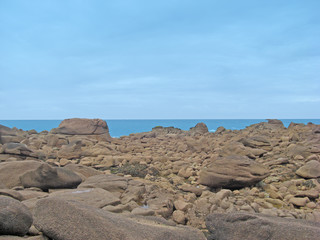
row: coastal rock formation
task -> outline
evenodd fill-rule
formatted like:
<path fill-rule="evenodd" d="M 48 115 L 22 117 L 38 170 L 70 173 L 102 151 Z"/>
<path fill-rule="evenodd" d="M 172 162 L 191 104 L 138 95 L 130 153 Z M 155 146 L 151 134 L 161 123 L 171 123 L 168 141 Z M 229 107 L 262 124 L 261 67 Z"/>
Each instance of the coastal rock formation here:
<path fill-rule="evenodd" d="M 206 222 L 207 227 L 211 234 L 209 239 L 222 240 L 237 240 L 241 239 L 252 240 L 288 240 L 297 239 L 312 240 L 319 239 L 320 233 L 320 223 L 291 219 L 287 219 L 278 217 L 268 216 L 260 214 L 245 213 L 237 212 L 239 213 L 219 214 L 211 214 L 207 217 Z"/>
<path fill-rule="evenodd" d="M 231 189 L 240 188 L 252 185 L 262 180 L 268 176 L 269 172 L 267 168 L 260 164 L 246 157 L 242 156 L 229 156 L 227 157 L 219 158 L 213 161 L 208 167 L 201 170 L 200 174 L 200 178 L 199 182 L 204 185 L 214 188 L 229 188 Z"/>
<path fill-rule="evenodd" d="M 171 224 L 154 220 L 149 220 L 146 218 L 134 218 L 126 217 L 103 210 L 94 208 L 74 202 L 68 202 L 54 198 L 48 198 L 38 201 L 36 207 L 34 216 L 35 220 L 34 224 L 36 228 L 43 232 L 49 237 L 53 239 L 74 240 L 72 239 L 83 240 L 94 240 L 98 239 L 115 240 L 121 239 L 125 240 L 148 239 L 160 240 L 164 239 L 173 240 L 182 240 L 206 239 L 200 231 L 186 227 L 171 226 Z"/>
<path fill-rule="evenodd" d="M 208 130 L 208 126 L 207 128 L 206 124 L 202 123 L 197 123 L 195 127 L 190 128 L 189 132 L 192 134 L 204 134 L 209 132 Z"/>
<path fill-rule="evenodd" d="M 91 119 L 77 118 L 73 118 L 71 119 L 66 119 L 61 122 L 58 128 L 53 129 L 52 128 L 51 133 L 57 134 L 74 135 L 104 135 L 110 140 L 111 138 L 108 127 L 106 121 L 105 121 L 101 119 Z"/>
<path fill-rule="evenodd" d="M 32 215 L 28 208 L 18 201 L 12 198 L 4 196 L 0 196 L 0 235 L 16 235 L 21 236 L 25 235 L 28 231 L 33 221 Z"/>
<path fill-rule="evenodd" d="M 270 120 L 266 122 L 257 123 L 240 130 L 231 130 L 220 127 L 214 132 L 208 132 L 205 124 L 200 124 L 188 131 L 172 127 L 156 127 L 150 132 L 132 134 L 106 141 L 107 134 L 71 134 L 48 132 L 24 131 L 0 126 L 0 132 L 4 138 L 0 146 L 0 196 L 6 196 L 21 201 L 30 211 L 35 209 L 38 202 L 44 198 L 58 200 L 68 205 L 79 204 L 95 208 L 99 212 L 114 212 L 120 219 L 139 221 L 151 218 L 161 222 L 161 229 L 168 229 L 168 225 L 176 224 L 189 226 L 186 231 L 197 229 L 207 231 L 205 220 L 209 214 L 244 213 L 273 216 L 285 219 L 295 219 L 299 222 L 309 221 L 320 222 L 320 187 L 318 169 L 320 158 L 320 141 L 319 126 L 311 123 L 306 125 L 292 123 L 286 129 L 280 120 Z M 47 240 L 46 234 L 51 234 L 49 226 L 58 224 L 48 218 L 54 212 L 48 213 L 43 210 L 37 215 L 38 219 L 45 219 L 47 226 L 43 228 L 43 233 L 31 226 L 26 239 Z M 70 222 L 68 231 L 70 237 L 76 226 Z M 143 228 L 139 225 L 136 229 L 146 228 L 154 223 L 144 222 Z M 57 227 L 54 231 L 59 237 L 60 231 Z M 60 217 L 66 221 L 68 217 Z M 58 214 L 55 219 L 61 219 Z M 248 228 L 248 235 L 252 234 Z"/>

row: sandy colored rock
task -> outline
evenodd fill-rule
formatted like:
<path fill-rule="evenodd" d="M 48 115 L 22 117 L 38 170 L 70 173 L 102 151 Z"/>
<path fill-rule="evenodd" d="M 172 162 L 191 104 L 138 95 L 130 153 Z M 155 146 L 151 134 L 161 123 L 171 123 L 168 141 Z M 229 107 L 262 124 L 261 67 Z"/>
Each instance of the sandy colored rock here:
<path fill-rule="evenodd" d="M 92 176 L 99 175 L 103 174 L 104 173 L 93 168 L 85 166 L 79 164 L 75 164 L 71 163 L 73 164 L 69 164 L 65 166 L 64 167 L 64 168 L 72 171 L 76 173 L 82 177 L 84 177 L 83 180 L 87 178 Z"/>
<path fill-rule="evenodd" d="M 296 171 L 296 174 L 302 177 L 307 178 L 316 178 L 320 177 L 320 162 L 319 162 L 315 160 L 312 160 L 308 162 L 303 166 Z"/>
<path fill-rule="evenodd" d="M 101 188 L 108 191 L 113 192 L 117 192 L 121 193 L 125 191 L 127 189 L 128 185 L 128 180 L 130 179 L 110 174 L 104 174 L 102 175 L 98 175 L 92 176 L 88 178 L 77 187 L 80 188 Z"/>
<path fill-rule="evenodd" d="M 19 191 L 17 191 L 10 189 L 0 189 L 0 196 L 6 196 L 11 197 L 15 199 L 20 201 L 24 200 L 24 199 L 22 195 Z"/>
<path fill-rule="evenodd" d="M 26 160 L 24 161 L 20 161 L 8 162 L 0 163 L 0 182 L 6 186 L 7 188 L 11 188 L 17 186 L 22 186 L 22 184 L 20 180 L 20 177 L 28 171 L 37 169 L 41 164 L 41 162 L 30 160 Z"/>
<path fill-rule="evenodd" d="M 186 222 L 186 217 L 184 212 L 180 210 L 175 210 L 172 215 L 172 218 L 176 223 L 184 225 Z"/>
<path fill-rule="evenodd" d="M 64 190 L 53 192 L 55 193 L 50 194 L 50 197 L 53 197 L 68 201 L 76 201 L 84 204 L 90 206 L 98 208 L 102 208 L 108 205 L 116 205 L 120 203 L 120 199 L 112 194 L 112 193 L 107 191 L 100 188 L 91 188 L 85 189 L 81 188 L 81 189 Z"/>
<path fill-rule="evenodd" d="M 295 206 L 302 207 L 306 206 L 306 204 L 310 201 L 308 197 L 301 198 L 295 197 L 291 198 L 290 198 L 289 202 L 295 205 Z"/>
<path fill-rule="evenodd" d="M 74 135 L 105 135 L 109 138 L 111 139 L 107 123 L 104 120 L 100 119 L 91 119 L 77 118 L 73 118 L 71 119 L 66 119 L 61 122 L 58 128 L 53 129 L 52 128 L 51 133 L 59 134 Z"/>
<path fill-rule="evenodd" d="M 200 178 L 199 182 L 204 185 L 214 188 L 229 188 L 233 189 L 252 185 L 262 180 L 268 176 L 269 172 L 267 168 L 260 164 L 246 157 L 242 156 L 229 156 L 227 157 L 219 158 L 213 161 L 207 168 L 203 168 L 200 174 Z"/>
<path fill-rule="evenodd" d="M 50 188 L 74 188 L 78 186 L 82 181 L 80 177 L 76 174 L 68 169 L 62 168 L 54 168 L 43 162 L 37 169 L 28 171 L 20 177 L 21 182 L 24 187 L 37 187 L 43 190 L 47 190 Z"/>

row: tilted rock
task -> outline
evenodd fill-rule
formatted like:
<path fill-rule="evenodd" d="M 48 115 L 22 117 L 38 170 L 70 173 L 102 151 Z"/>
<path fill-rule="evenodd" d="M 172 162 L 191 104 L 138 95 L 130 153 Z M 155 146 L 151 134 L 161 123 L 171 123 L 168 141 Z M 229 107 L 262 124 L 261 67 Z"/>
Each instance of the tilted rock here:
<path fill-rule="evenodd" d="M 312 160 L 308 162 L 303 166 L 296 171 L 296 174 L 304 178 L 316 178 L 320 177 L 320 162 L 319 162 L 315 160 Z"/>
<path fill-rule="evenodd" d="M 21 136 L 20 137 L 16 130 L 10 128 L 0 124 L 0 144 L 10 143 L 10 142 L 14 143 L 18 143 L 22 141 L 25 138 Z"/>
<path fill-rule="evenodd" d="M 28 156 L 33 157 L 37 157 L 37 155 L 30 149 L 24 144 L 20 143 L 6 143 L 1 147 L 0 152 L 1 153 L 17 155 Z"/>
<path fill-rule="evenodd" d="M 62 168 L 56 168 L 52 167 L 45 163 L 42 163 L 37 169 L 29 171 L 24 174 L 20 177 L 21 184 L 25 187 L 37 187 L 43 190 L 47 190 L 50 188 L 75 188 L 80 184 L 82 180 L 79 175 L 69 170 Z"/>
<path fill-rule="evenodd" d="M 211 234 L 209 239 L 224 240 L 237 240 L 241 239 L 252 240 L 291 240 L 295 239 L 312 240 L 319 239 L 320 233 L 320 223 L 301 220 L 274 217 L 261 214 L 258 214 L 239 212 L 224 214 L 209 214 L 206 220 L 206 225 Z"/>
<path fill-rule="evenodd" d="M 108 205 L 115 205 L 120 204 L 120 199 L 114 195 L 110 192 L 107 191 L 100 188 L 90 188 L 86 189 L 79 189 L 65 190 L 57 191 L 55 192 L 50 194 L 50 197 L 53 197 L 68 201 L 76 201 L 84 204 L 90 206 L 97 208 L 102 208 Z"/>
<path fill-rule="evenodd" d="M 20 180 L 20 176 L 31 170 L 34 170 L 38 168 L 42 163 L 38 161 L 30 160 L 27 160 L 23 161 L 17 161 L 0 163 L 0 182 L 6 186 L 7 188 L 11 188 L 17 186 L 22 186 L 22 184 Z"/>
<path fill-rule="evenodd" d="M 204 235 L 198 230 L 187 227 L 180 227 L 167 225 L 163 223 L 152 221 L 145 217 L 133 218 L 125 217 L 119 214 L 115 214 L 101 209 L 94 208 L 80 204 L 69 202 L 54 198 L 47 198 L 38 201 L 34 212 L 34 224 L 38 230 L 42 232 L 50 238 L 58 240 L 94 240 L 98 239 L 103 240 L 134 240 L 139 239 L 160 240 L 164 239 L 171 240 L 184 240 L 205 239 Z"/>
<path fill-rule="evenodd" d="M 74 135 L 105 135 L 110 140 L 111 138 L 108 127 L 107 122 L 101 119 L 91 119 L 77 118 L 73 118 L 71 119 L 66 119 L 61 122 L 58 128 L 53 129 L 52 128 L 51 133 L 57 134 Z"/>
<path fill-rule="evenodd" d="M 214 188 L 231 188 L 231 189 L 244 187 L 252 185 L 266 178 L 269 174 L 269 170 L 264 166 L 246 157 L 242 156 L 229 156 L 215 159 L 207 168 L 203 168 L 200 173 L 199 183 Z"/>
<path fill-rule="evenodd" d="M 69 164 L 65 166 L 64 167 L 64 168 L 72 171 L 76 173 L 81 177 L 84 179 L 85 179 L 92 176 L 99 175 L 103 174 L 104 173 L 93 168 L 85 166 L 78 164 Z"/>
<path fill-rule="evenodd" d="M 20 201 L 24 200 L 23 195 L 18 191 L 16 191 L 12 189 L 0 189 L 0 196 L 7 196 L 15 199 Z"/>
<path fill-rule="evenodd" d="M 14 198 L 4 196 L 0 196 L 0 235 L 15 235 L 22 236 L 26 234 L 32 224 L 33 220 L 32 215 L 28 208 L 17 200 L 13 199 Z"/>

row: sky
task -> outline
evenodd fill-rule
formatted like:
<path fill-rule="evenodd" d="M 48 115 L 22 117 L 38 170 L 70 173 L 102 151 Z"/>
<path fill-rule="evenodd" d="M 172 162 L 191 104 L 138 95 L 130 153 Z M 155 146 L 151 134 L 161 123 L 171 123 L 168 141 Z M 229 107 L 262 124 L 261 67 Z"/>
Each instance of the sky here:
<path fill-rule="evenodd" d="M 158 1 L 138 0 L 0 0 L 0 119 L 62 119 L 74 117 L 113 119 L 207 119 L 320 118 L 320 1 L 316 0 L 225 0 L 164 0 Z"/>

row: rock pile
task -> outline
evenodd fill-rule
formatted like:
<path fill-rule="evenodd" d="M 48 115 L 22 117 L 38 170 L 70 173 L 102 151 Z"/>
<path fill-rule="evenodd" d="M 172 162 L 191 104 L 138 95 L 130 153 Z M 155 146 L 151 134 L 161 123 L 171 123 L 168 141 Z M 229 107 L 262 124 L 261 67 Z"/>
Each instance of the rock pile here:
<path fill-rule="evenodd" d="M 165 239 L 205 239 L 204 234 L 210 239 L 241 239 L 246 235 L 245 239 L 295 239 L 291 236 L 305 236 L 305 232 L 310 232 L 310 239 L 319 234 L 320 210 L 320 186 L 319 182 L 320 142 L 319 126 L 312 124 L 292 124 L 286 129 L 280 120 L 272 120 L 252 125 L 242 130 L 229 130 L 221 127 L 214 133 L 210 133 L 205 125 L 201 123 L 187 131 L 171 127 L 155 127 L 151 132 L 139 133 L 112 139 L 109 134 L 107 125 L 103 120 L 69 119 L 62 122 L 59 127 L 48 132 L 23 131 L 0 126 L 0 215 L 1 221 L 0 234 L 7 234 L 6 239 L 17 239 L 24 235 L 28 239 Z M 21 219 L 14 219 L 10 217 L 18 212 Z M 265 224 L 265 228 L 260 228 L 261 224 Z"/>

